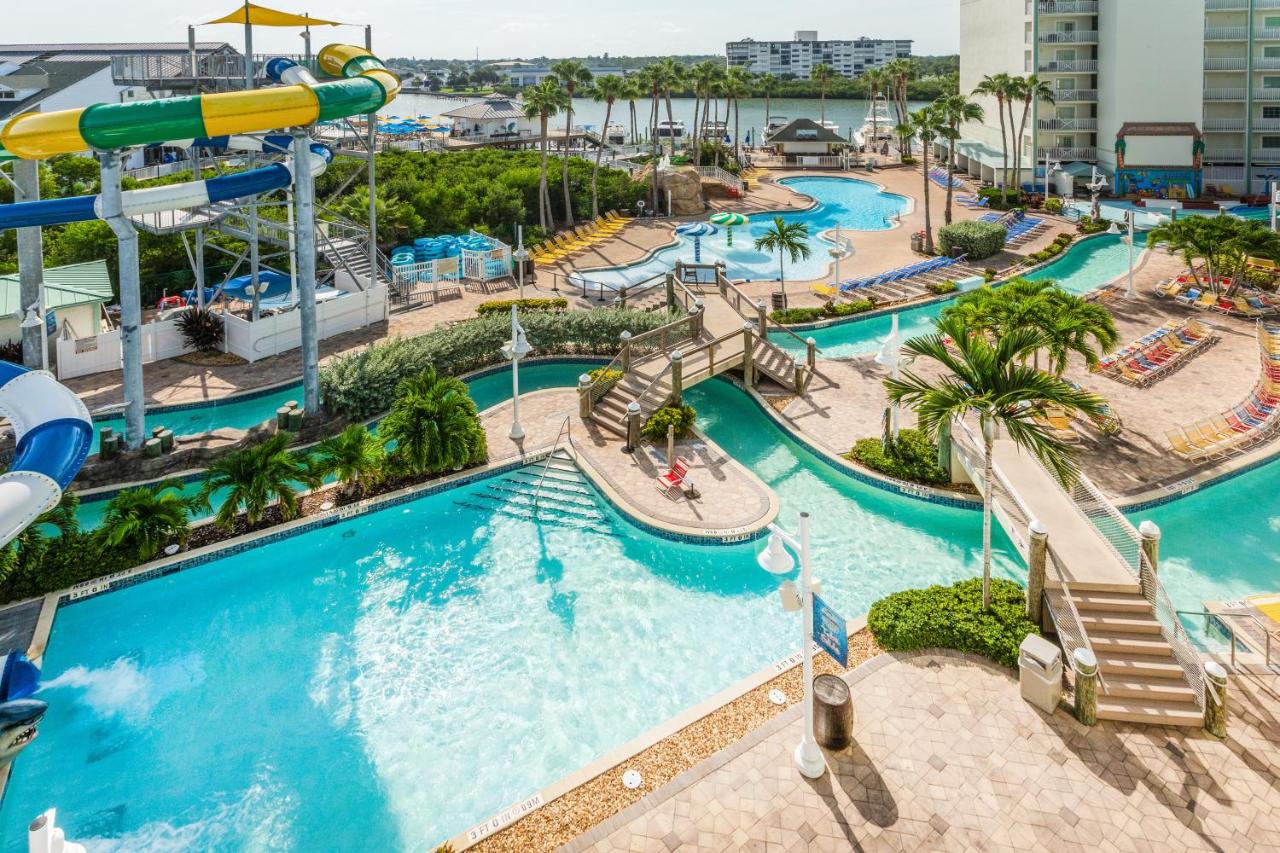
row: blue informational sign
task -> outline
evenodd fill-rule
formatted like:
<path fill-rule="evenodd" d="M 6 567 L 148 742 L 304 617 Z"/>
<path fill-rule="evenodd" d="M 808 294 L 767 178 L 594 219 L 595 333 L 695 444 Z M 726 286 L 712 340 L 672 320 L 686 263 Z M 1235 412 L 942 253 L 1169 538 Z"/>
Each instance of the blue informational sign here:
<path fill-rule="evenodd" d="M 46 335 L 50 336 L 55 334 L 57 330 L 57 320 L 55 311 L 51 309 L 46 309 L 45 316 Z"/>
<path fill-rule="evenodd" d="M 842 616 L 825 604 L 821 597 L 813 595 L 813 635 L 815 642 L 843 667 L 848 666 L 848 637 L 846 623 Z"/>

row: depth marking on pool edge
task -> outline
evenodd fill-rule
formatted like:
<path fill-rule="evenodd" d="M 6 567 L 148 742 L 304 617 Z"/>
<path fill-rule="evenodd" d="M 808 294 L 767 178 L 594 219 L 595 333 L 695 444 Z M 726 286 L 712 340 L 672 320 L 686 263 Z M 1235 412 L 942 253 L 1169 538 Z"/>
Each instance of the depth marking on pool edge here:
<path fill-rule="evenodd" d="M 467 834 L 469 842 L 474 843 L 504 828 L 542 805 L 542 794 L 539 792 L 526 799 L 503 810 L 488 820 L 471 828 Z"/>

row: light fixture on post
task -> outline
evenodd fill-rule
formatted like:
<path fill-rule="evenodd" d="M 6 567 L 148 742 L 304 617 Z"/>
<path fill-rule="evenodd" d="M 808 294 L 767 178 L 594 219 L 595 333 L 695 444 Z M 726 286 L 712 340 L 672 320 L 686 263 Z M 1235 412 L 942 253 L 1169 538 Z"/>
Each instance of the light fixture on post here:
<path fill-rule="evenodd" d="M 529 257 L 529 253 L 525 247 L 523 241 L 523 225 L 517 225 L 517 238 L 518 246 L 511 256 L 517 267 L 518 285 L 518 294 L 520 299 L 524 299 L 524 280 L 525 264 Z"/>
<path fill-rule="evenodd" d="M 827 770 L 823 755 L 816 742 L 814 731 L 812 682 L 813 678 L 813 600 L 820 587 L 812 578 L 810 560 L 809 514 L 803 511 L 800 515 L 798 538 L 776 523 L 769 525 L 770 535 L 765 549 L 760 552 L 757 562 L 764 570 L 777 575 L 789 574 L 796 567 L 796 560 L 791 551 L 799 552 L 800 577 L 798 585 L 789 580 L 780 585 L 779 592 L 785 612 L 802 612 L 803 688 L 802 711 L 804 726 L 802 739 L 792 755 L 801 774 L 810 779 L 820 778 Z"/>
<path fill-rule="evenodd" d="M 1126 298 L 1131 300 L 1136 298 L 1136 294 L 1134 278 L 1136 209 L 1128 209 L 1126 213 L 1128 256 L 1128 274 Z"/>
<path fill-rule="evenodd" d="M 33 303 L 27 307 L 25 316 L 20 324 L 20 329 L 44 328 L 46 321 L 40 309 L 40 303 Z M 47 336 L 42 333 L 40 343 L 41 369 L 48 370 Z"/>
<path fill-rule="evenodd" d="M 509 435 L 512 441 L 517 441 L 525 437 L 525 432 L 520 422 L 519 415 L 519 388 L 518 367 L 520 359 L 526 356 L 532 351 L 532 347 L 527 340 L 525 331 L 518 321 L 516 305 L 511 305 L 511 340 L 504 344 L 501 351 L 504 358 L 510 360 L 512 365 L 513 411 L 513 420 Z"/>
<path fill-rule="evenodd" d="M 1109 226 L 1106 233 L 1110 235 L 1120 235 L 1122 232 L 1117 222 L 1112 221 Z"/>

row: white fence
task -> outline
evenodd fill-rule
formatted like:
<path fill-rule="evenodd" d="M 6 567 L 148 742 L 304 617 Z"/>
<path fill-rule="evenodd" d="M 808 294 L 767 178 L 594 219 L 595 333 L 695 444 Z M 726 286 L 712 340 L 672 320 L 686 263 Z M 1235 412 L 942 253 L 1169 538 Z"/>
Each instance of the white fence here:
<path fill-rule="evenodd" d="M 224 349 L 251 362 L 289 351 L 301 345 L 301 311 L 291 310 L 260 318 L 256 323 L 231 314 L 224 315 L 225 332 Z M 359 292 L 350 292 L 316 305 L 318 336 L 320 340 L 383 321 L 388 317 L 387 287 L 382 286 Z M 99 372 L 122 369 L 121 333 L 116 329 L 93 337 L 57 340 L 57 375 L 61 380 Z M 143 364 L 181 355 L 192 350 L 186 347 L 174 319 L 141 325 Z"/>
<path fill-rule="evenodd" d="M 716 181 L 734 190 L 741 194 L 745 191 L 745 187 L 744 183 L 741 179 L 725 170 L 715 166 L 697 166 L 696 169 L 700 176 L 706 178 Z"/>

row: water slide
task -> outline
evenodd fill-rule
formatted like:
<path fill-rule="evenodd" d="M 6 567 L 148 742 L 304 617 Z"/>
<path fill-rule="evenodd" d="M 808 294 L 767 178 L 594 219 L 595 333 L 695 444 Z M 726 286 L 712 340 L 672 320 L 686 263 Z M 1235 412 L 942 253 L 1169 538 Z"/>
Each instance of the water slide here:
<path fill-rule="evenodd" d="M 375 112 L 398 94 L 400 83 L 367 49 L 337 44 L 324 47 L 317 56 L 321 69 L 339 79 L 319 83 L 302 65 L 280 57 L 267 63 L 268 75 L 285 85 L 264 89 L 92 106 L 55 112 L 20 114 L 0 127 L 0 162 L 12 159 L 44 159 L 58 154 L 159 145 L 212 147 L 234 150 L 278 150 L 289 136 L 267 137 L 266 142 L 243 135 Z M 293 164 L 275 164 L 237 174 L 123 193 L 126 216 L 191 207 L 268 192 L 291 184 Z M 0 206 L 0 229 L 58 224 L 101 217 L 101 200 L 95 195 Z M 331 155 L 324 146 L 311 145 L 311 174 L 323 171 Z"/>
<path fill-rule="evenodd" d="M 0 546 L 8 543 L 45 512 L 55 506 L 89 454 L 93 428 L 88 410 L 78 396 L 45 371 L 34 371 L 0 360 L 0 414 L 8 420 L 15 434 L 16 452 L 7 472 L 0 476 Z"/>

